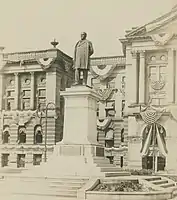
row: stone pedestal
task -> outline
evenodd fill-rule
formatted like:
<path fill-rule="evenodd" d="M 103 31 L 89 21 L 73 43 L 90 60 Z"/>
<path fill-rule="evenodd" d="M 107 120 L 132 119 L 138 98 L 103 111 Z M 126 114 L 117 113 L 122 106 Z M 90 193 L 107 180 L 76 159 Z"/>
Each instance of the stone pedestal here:
<path fill-rule="evenodd" d="M 92 89 L 88 87 L 84 86 L 77 86 L 70 88 L 60 94 L 65 98 L 64 128 L 63 140 L 56 144 L 53 154 L 48 160 L 48 162 L 42 166 L 36 171 L 38 176 L 43 175 L 52 177 L 69 176 L 82 176 L 86 177 L 95 176 L 105 176 L 98 166 L 98 162 L 104 159 L 104 147 L 97 142 L 97 118 L 96 114 L 97 102 L 99 98 L 98 94 Z"/>
<path fill-rule="evenodd" d="M 99 100 L 99 96 L 98 95 L 94 90 L 84 86 L 77 86 L 75 87 L 69 88 L 65 91 L 61 93 L 65 100 L 64 126 L 63 140 L 62 143 L 65 144 L 98 144 L 97 141 L 97 115 L 96 117 L 97 101 Z"/>

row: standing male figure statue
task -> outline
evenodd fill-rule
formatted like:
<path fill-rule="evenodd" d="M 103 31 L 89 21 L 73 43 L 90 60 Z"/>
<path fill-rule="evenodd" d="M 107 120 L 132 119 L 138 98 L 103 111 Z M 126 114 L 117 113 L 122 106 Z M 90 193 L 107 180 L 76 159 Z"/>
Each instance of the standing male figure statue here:
<path fill-rule="evenodd" d="M 74 64 L 73 66 L 75 70 L 75 81 L 74 85 L 87 85 L 88 72 L 90 68 L 90 57 L 93 53 L 94 52 L 93 47 L 91 42 L 86 39 L 87 35 L 84 31 L 82 34 L 81 32 L 81 40 L 79 40 L 76 44 L 74 52 Z M 83 78 L 83 79 L 81 78 L 82 76 Z"/>

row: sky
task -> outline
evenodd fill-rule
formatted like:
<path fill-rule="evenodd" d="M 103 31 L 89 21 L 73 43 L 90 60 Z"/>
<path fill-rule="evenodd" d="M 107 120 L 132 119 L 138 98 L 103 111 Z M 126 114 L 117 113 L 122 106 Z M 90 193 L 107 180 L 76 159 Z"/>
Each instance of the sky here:
<path fill-rule="evenodd" d="M 76 43 L 80 38 L 80 33 L 84 31 L 88 33 L 88 38 L 93 44 L 95 52 L 93 56 L 101 56 L 122 55 L 122 49 L 119 39 L 124 37 L 125 31 L 134 27 L 143 25 L 171 10 L 174 4 L 177 4 L 177 0 L 99 0 L 0 0 L 0 46 L 5 46 L 5 52 L 39 50 L 51 48 L 50 42 L 55 38 L 59 43 L 58 48 L 71 56 L 73 56 L 74 47 Z"/>

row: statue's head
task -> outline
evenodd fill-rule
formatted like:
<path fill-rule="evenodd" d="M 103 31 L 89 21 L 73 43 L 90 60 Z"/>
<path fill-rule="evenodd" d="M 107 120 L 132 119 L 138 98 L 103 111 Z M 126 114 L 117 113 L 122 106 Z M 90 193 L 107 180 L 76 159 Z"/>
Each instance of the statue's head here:
<path fill-rule="evenodd" d="M 81 40 L 82 40 L 86 39 L 87 35 L 87 33 L 86 32 L 82 32 L 81 35 Z"/>

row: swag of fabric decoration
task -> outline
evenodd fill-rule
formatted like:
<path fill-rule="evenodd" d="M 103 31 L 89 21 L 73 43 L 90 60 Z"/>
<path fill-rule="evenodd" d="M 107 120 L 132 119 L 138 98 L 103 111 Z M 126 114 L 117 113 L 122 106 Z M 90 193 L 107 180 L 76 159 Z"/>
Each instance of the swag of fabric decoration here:
<path fill-rule="evenodd" d="M 97 125 L 98 129 L 103 130 L 105 130 L 110 124 L 112 120 L 109 118 L 104 119 L 103 121 L 100 121 L 98 118 L 97 123 Z"/>
<path fill-rule="evenodd" d="M 159 120 L 162 115 L 164 111 L 164 109 L 159 112 L 151 108 L 147 108 L 142 112 L 140 112 L 140 114 L 143 120 L 146 124 L 152 124 L 157 122 L 157 120 Z"/>
<path fill-rule="evenodd" d="M 98 67 L 100 66 L 92 66 L 90 67 L 90 71 L 94 78 L 97 78 L 102 81 L 103 80 L 110 76 L 114 69 L 115 69 L 116 65 L 107 65 L 102 69 Z"/>
<path fill-rule="evenodd" d="M 114 90 L 113 88 L 109 88 L 105 89 L 96 89 L 96 92 L 101 96 L 101 100 L 99 101 L 103 101 L 103 102 L 107 100 L 110 96 Z"/>
<path fill-rule="evenodd" d="M 44 70 L 50 68 L 53 63 L 55 62 L 56 58 L 38 58 L 40 59 L 36 59 L 39 65 L 41 65 L 41 66 Z"/>

